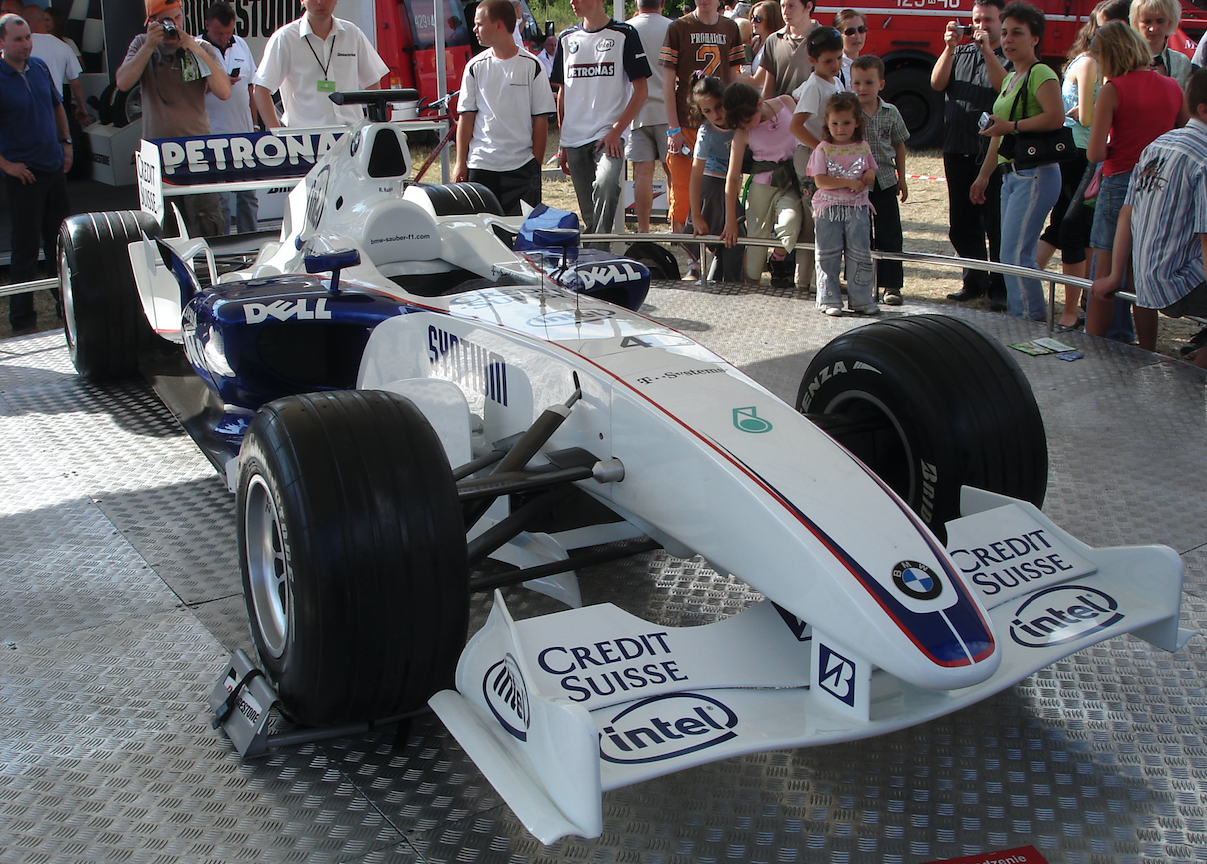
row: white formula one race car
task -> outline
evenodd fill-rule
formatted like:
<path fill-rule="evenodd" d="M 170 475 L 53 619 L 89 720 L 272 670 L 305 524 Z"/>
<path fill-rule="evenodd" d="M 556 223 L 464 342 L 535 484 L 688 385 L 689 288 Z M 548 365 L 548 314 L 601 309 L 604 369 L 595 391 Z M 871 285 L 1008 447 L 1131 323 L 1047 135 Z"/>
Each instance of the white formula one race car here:
<path fill-rule="evenodd" d="M 65 222 L 60 246 L 68 341 L 79 372 L 97 378 L 143 371 L 235 490 L 245 600 L 262 675 L 234 661 L 212 700 L 221 716 L 264 718 L 272 701 L 301 725 L 320 726 L 398 717 L 430 705 L 531 832 L 542 841 L 602 833 L 602 792 L 732 755 L 864 738 L 918 723 L 973 703 L 1082 648 L 1129 632 L 1174 651 L 1190 636 L 1178 627 L 1183 565 L 1168 547 L 1091 549 L 1050 522 L 1040 510 L 1047 479 L 1046 440 L 1036 401 L 1009 352 L 966 323 L 941 316 L 899 317 L 847 332 L 815 355 L 790 406 L 693 340 L 629 309 L 581 293 L 604 272 L 641 282 L 634 262 L 584 263 L 590 277 L 575 276 L 574 232 L 439 204 L 460 194 L 490 204 L 474 187 L 418 187 L 406 181 L 411 161 L 397 126 L 368 120 L 326 154 L 292 194 L 280 238 L 263 249 L 250 267 L 201 288 L 188 262 L 207 251 L 205 241 L 154 238 L 159 225 L 137 214 L 91 214 Z M 608 604 L 582 607 L 572 568 L 658 547 L 744 579 L 767 599 L 730 618 L 697 628 L 660 627 Z M 517 582 L 563 600 L 570 610 L 515 622 L 497 590 L 487 624 L 466 643 L 470 593 Z M 517 253 L 510 239 L 527 231 L 541 249 Z M 493 574 L 470 578 L 490 558 Z"/>

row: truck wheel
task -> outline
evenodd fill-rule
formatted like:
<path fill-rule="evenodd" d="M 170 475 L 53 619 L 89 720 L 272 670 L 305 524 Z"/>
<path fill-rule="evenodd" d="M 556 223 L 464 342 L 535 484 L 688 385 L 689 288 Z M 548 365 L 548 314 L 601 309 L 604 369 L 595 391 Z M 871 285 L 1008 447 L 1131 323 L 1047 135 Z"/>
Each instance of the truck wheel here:
<path fill-rule="evenodd" d="M 917 67 L 909 66 L 896 69 L 888 73 L 882 97 L 897 106 L 911 135 L 906 144 L 913 149 L 939 146 L 942 141 L 944 118 L 944 108 L 943 95 L 932 89 L 928 71 Z"/>
<path fill-rule="evenodd" d="M 451 470 L 436 432 L 409 399 L 379 391 L 338 391 L 286 397 L 263 406 L 253 421 L 241 447 L 237 492 L 237 533 L 245 601 L 254 642 L 265 674 L 278 690 L 284 712 L 302 724 L 317 726 L 384 719 L 420 708 L 435 691 L 451 685 L 468 628 L 469 588 L 464 523 Z"/>
<path fill-rule="evenodd" d="M 152 238 L 160 236 L 159 224 L 151 216 L 134 210 L 73 215 L 61 224 L 58 244 L 59 273 L 66 338 L 73 364 L 80 375 L 95 381 L 118 379 L 137 374 L 139 356 L 156 342 L 157 338 L 145 316 L 128 253 L 128 245 L 141 239 L 142 231 Z"/>
<path fill-rule="evenodd" d="M 957 319 L 936 315 L 919 315 L 887 320 L 852 330 L 831 341 L 817 354 L 804 375 L 795 405 L 848 449 L 903 498 L 940 539 L 945 539 L 945 524 L 960 515 L 960 488 L 967 484 L 1042 505 L 1046 489 L 1048 461 L 1044 425 L 1028 381 L 1006 349 L 974 327 Z"/>

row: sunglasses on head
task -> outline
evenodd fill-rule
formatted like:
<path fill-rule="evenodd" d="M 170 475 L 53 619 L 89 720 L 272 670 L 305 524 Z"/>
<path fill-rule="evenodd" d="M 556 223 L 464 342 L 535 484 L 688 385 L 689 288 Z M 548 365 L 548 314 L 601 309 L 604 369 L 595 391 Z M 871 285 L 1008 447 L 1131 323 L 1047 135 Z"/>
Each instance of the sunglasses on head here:
<path fill-rule="evenodd" d="M 845 36 L 849 37 L 857 34 L 863 34 L 868 32 L 868 27 L 865 25 L 860 25 L 856 27 L 849 27 L 842 31 Z"/>
<path fill-rule="evenodd" d="M 817 27 L 808 38 L 809 45 L 819 45 L 824 42 L 837 37 L 841 38 L 841 33 L 836 28 L 830 27 Z"/>

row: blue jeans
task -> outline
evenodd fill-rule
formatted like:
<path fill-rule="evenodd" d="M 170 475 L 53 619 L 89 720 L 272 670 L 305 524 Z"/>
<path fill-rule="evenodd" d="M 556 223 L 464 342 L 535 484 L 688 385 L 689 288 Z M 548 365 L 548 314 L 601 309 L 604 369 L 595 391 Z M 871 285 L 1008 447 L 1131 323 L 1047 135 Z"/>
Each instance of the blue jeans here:
<path fill-rule="evenodd" d="M 1037 244 L 1046 219 L 1059 196 L 1062 182 L 1059 166 L 1053 163 L 1007 173 L 1003 178 L 1000 209 L 1001 217 L 1001 263 L 1037 268 Z M 1007 310 L 1010 315 L 1035 320 L 1045 320 L 1047 312 L 1043 288 L 1040 279 L 1006 275 Z"/>
<path fill-rule="evenodd" d="M 222 216 L 222 223 L 229 231 L 231 210 L 231 199 L 236 199 L 236 233 L 253 233 L 258 230 L 258 199 L 256 190 L 245 190 L 232 193 L 219 193 L 219 200 Z"/>
<path fill-rule="evenodd" d="M 1096 204 L 1091 236 L 1091 248 L 1109 253 L 1113 250 L 1118 217 L 1125 200 L 1128 188 L 1133 172 L 1129 171 L 1103 177 L 1100 182 L 1100 189 Z M 1127 344 L 1134 343 L 1135 337 L 1131 303 L 1116 297 L 1114 301 L 1114 307 L 1111 325 L 1106 334 L 1107 338 Z M 1122 288 L 1130 290 L 1125 273 Z"/>
<path fill-rule="evenodd" d="M 844 249 L 847 257 L 848 301 L 851 309 L 856 310 L 874 303 L 874 278 L 870 244 L 871 235 L 870 210 L 865 206 L 831 206 L 815 217 L 815 247 L 817 282 L 817 307 L 842 307 L 839 279 Z"/>
<path fill-rule="evenodd" d="M 610 158 L 597 141 L 577 147 L 565 147 L 565 151 L 569 173 L 574 187 L 579 207 L 583 233 L 611 233 L 620 191 L 620 177 L 624 162 L 624 157 Z"/>

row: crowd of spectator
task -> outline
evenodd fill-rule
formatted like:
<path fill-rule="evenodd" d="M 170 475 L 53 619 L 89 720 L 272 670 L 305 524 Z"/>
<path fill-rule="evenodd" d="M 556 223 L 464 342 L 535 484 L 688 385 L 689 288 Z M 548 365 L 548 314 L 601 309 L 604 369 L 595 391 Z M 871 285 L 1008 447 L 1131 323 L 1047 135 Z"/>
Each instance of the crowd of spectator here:
<path fill-rule="evenodd" d="M 718 238 L 712 278 L 762 280 L 814 291 L 823 312 L 870 314 L 902 302 L 903 270 L 899 261 L 871 265 L 868 249 L 902 250 L 901 205 L 908 201 L 905 124 L 895 107 L 879 97 L 887 76 L 880 58 L 864 54 L 869 21 L 858 9 L 842 9 L 826 22 L 816 20 L 813 0 L 766 0 L 733 8 L 724 0 L 696 0 L 695 9 L 674 20 L 663 15 L 662 0 L 641 0 L 628 22 L 613 21 L 603 0 L 573 0 L 581 22 L 559 34 L 539 34 L 517 0 L 483 0 L 473 18 L 473 35 L 484 50 L 465 65 L 453 178 L 486 184 L 509 214 L 539 203 L 549 122 L 560 126 L 559 164 L 573 182 L 584 232 L 607 232 L 615 221 L 625 160 L 631 163 L 638 230 L 649 231 L 656 165 L 667 175 L 671 230 Z M 1146 155 L 1182 126 L 1181 147 L 1201 136 L 1202 45 L 1193 61 L 1168 45 L 1181 14 L 1177 0 L 1103 0 L 1081 29 L 1061 69 L 1044 62 L 1045 15 L 1027 1 L 975 0 L 970 27 L 948 21 L 930 85 L 944 96 L 943 164 L 948 194 L 950 241 L 959 256 L 1042 269 L 1059 249 L 1063 273 L 1096 278 L 1092 292 L 1067 289 L 1058 326 L 1154 347 L 1158 309 L 1183 314 L 1206 289 L 1198 281 L 1177 297 L 1147 290 L 1120 248 L 1150 234 L 1151 204 L 1132 200 L 1163 168 Z M 121 90 L 143 83 L 144 137 L 169 137 L 354 122 L 359 112 L 332 105 L 327 92 L 376 87 L 386 68 L 361 30 L 334 15 L 337 0 L 302 0 L 304 15 L 272 34 L 259 65 L 234 30 L 233 9 L 221 0 L 205 11 L 205 32 L 196 38 L 185 32 L 180 0 L 146 0 L 146 31 L 132 42 L 115 81 Z M 52 117 L 65 95 L 85 121 L 78 63 L 68 45 L 48 34 L 56 22 L 36 7 L 3 0 L 10 28 L 20 21 L 51 79 Z M 992 309 L 1043 322 L 1050 314 L 1039 280 L 969 269 L 952 300 L 988 297 Z M 186 226 L 193 235 L 206 235 L 256 227 L 255 194 L 184 198 Z M 1191 257 L 1170 267 L 1203 275 L 1201 206 L 1191 198 L 1190 222 L 1156 238 Z M 1074 142 L 1070 157 L 1039 164 L 1015 161 L 1019 145 L 1063 131 Z M 12 201 L 22 202 L 28 184 L 1 138 L 0 151 Z M 1133 281 L 1140 296 L 1134 308 L 1112 296 Z M 848 306 L 842 309 L 838 262 L 845 256 Z M 736 244 L 741 236 L 771 240 L 773 248 Z M 815 255 L 795 255 L 797 242 L 815 243 Z M 57 213 L 58 192 L 40 193 Z M 691 258 L 687 278 L 699 278 L 699 263 Z M 21 260 L 32 242 L 24 225 Z"/>

